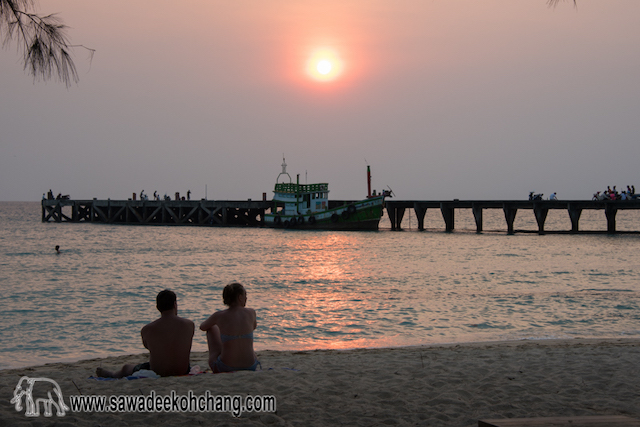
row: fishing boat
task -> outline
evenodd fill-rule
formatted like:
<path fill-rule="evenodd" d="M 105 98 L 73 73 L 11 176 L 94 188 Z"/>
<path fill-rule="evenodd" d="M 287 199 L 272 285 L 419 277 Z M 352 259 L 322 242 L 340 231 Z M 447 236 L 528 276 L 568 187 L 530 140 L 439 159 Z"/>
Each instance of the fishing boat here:
<path fill-rule="evenodd" d="M 377 230 L 382 215 L 385 197 L 390 196 L 390 192 L 385 190 L 377 195 L 375 190 L 371 192 L 371 175 L 369 165 L 367 170 L 368 195 L 366 199 L 357 201 L 331 203 L 328 198 L 329 191 L 327 183 L 300 184 L 298 174 L 295 184 L 286 170 L 286 163 L 283 157 L 282 172 L 277 176 L 274 192 L 272 213 L 265 214 L 264 221 L 266 227 L 327 230 Z"/>

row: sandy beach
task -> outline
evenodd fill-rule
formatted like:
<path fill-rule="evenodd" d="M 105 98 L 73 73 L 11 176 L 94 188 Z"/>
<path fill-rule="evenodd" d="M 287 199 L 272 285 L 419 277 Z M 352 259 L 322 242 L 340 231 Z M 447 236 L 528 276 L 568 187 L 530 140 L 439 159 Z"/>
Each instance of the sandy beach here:
<path fill-rule="evenodd" d="M 337 351 L 263 351 L 258 353 L 263 371 L 148 379 L 103 381 L 91 379 L 97 366 L 114 368 L 124 363 L 138 363 L 146 360 L 146 354 L 47 365 L 20 369 L 0 371 L 2 394 L 0 406 L 0 426 L 26 425 L 55 426 L 212 425 L 290 425 L 294 426 L 371 425 L 476 426 L 479 419 L 494 418 L 595 415 L 624 415 L 640 419 L 640 340 L 577 340 L 525 341 Z M 132 413 L 67 412 L 65 416 L 37 417 L 27 417 L 9 402 L 21 376 L 50 378 L 59 384 L 67 406 L 71 395 L 145 395 L 186 395 L 191 391 L 195 395 L 267 395 L 276 397 L 276 413 L 245 412 L 239 418 L 227 413 L 178 412 Z M 206 368 L 206 353 L 192 353 L 191 363 Z"/>

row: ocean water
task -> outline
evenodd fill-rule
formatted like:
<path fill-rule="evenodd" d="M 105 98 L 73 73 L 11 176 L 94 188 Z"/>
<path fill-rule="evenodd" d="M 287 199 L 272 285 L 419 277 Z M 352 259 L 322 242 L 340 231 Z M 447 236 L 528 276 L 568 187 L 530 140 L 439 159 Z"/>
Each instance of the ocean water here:
<path fill-rule="evenodd" d="M 471 212 L 456 212 L 456 231 L 446 234 L 439 211 L 427 211 L 427 231 L 418 231 L 416 218 L 405 217 L 402 233 L 391 231 L 386 216 L 378 232 L 318 232 L 245 228 L 156 227 L 42 223 L 39 202 L 1 202 L 0 215 L 0 369 L 47 363 L 144 352 L 139 328 L 158 317 L 154 296 L 165 287 L 177 292 L 179 314 L 200 323 L 215 310 L 223 309 L 221 290 L 229 281 L 238 280 L 248 289 L 248 305 L 258 311 L 255 349 L 340 349 L 475 341 L 593 337 L 640 337 L 640 234 L 553 234 L 519 233 L 507 235 L 502 211 L 485 210 L 485 232 L 477 235 Z M 582 230 L 607 230 L 603 211 L 584 211 L 580 224 Z M 640 212 L 623 210 L 618 215 L 618 230 L 640 230 Z M 571 224 L 565 211 L 549 211 L 546 230 L 568 230 Z M 516 218 L 516 229 L 536 230 L 532 212 L 521 211 Z M 206 351 L 206 336 L 197 330 L 193 350 Z M 55 254 L 54 245 L 61 245 L 62 254 Z"/>

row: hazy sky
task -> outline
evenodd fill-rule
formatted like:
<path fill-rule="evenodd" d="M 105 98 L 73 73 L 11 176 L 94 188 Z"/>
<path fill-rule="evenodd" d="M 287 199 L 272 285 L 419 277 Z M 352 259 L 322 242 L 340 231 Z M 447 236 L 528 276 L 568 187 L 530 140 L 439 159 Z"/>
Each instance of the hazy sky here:
<path fill-rule="evenodd" d="M 259 199 L 264 191 L 270 197 L 285 154 L 290 175 L 300 174 L 302 182 L 329 182 L 332 199 L 354 199 L 366 196 L 366 162 L 372 167 L 374 189 L 393 188 L 397 199 L 522 199 L 530 192 L 557 193 L 560 199 L 584 199 L 609 185 L 640 185 L 640 0 L 579 0 L 577 10 L 570 1 L 549 9 L 545 0 L 326 0 L 320 1 L 262 0 L 205 1 L 127 0 L 40 0 L 39 13 L 58 13 L 68 27 L 71 41 L 96 50 L 92 61 L 81 47 L 73 51 L 81 82 L 69 89 L 57 82 L 36 82 L 24 72 L 15 44 L 0 50 L 0 200 L 38 200 L 48 189 L 78 198 L 125 199 L 143 189 L 149 194 L 192 190 L 192 198 L 214 199 Z M 339 71 L 332 81 L 319 80 L 307 68 L 311 57 L 327 57 Z"/>

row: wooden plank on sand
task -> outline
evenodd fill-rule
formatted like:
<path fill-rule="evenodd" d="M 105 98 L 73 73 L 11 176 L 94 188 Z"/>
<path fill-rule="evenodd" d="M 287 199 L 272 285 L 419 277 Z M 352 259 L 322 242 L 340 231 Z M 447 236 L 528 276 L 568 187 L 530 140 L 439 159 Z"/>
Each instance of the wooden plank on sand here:
<path fill-rule="evenodd" d="M 568 417 L 555 417 L 523 418 L 497 419 L 479 420 L 478 427 L 554 427 L 568 426 L 575 427 L 640 427 L 640 420 L 618 415 L 613 416 L 590 416 Z"/>

